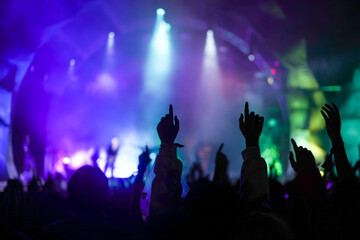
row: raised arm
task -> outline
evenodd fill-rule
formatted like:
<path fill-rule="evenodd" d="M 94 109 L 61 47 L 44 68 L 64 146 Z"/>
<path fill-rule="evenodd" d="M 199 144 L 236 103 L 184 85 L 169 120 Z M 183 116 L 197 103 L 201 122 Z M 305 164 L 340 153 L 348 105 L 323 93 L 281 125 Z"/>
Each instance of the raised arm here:
<path fill-rule="evenodd" d="M 139 220 L 141 219 L 141 215 L 140 202 L 141 192 L 144 187 L 144 183 L 143 181 L 145 172 L 151 160 L 149 156 L 150 154 L 148 147 L 146 145 L 145 149 L 139 156 L 138 173 L 133 184 L 131 188 L 131 200 L 130 205 L 131 203 L 130 210 L 131 215 L 135 220 Z"/>
<path fill-rule="evenodd" d="M 241 132 L 245 139 L 246 149 L 242 152 L 243 160 L 244 160 L 241 171 L 240 186 L 239 193 L 241 198 L 247 202 L 256 201 L 260 200 L 261 201 L 265 200 L 268 196 L 269 190 L 269 180 L 267 174 L 267 168 L 265 160 L 260 155 L 259 139 L 263 128 L 264 118 L 258 115 L 253 112 L 249 113 L 249 106 L 247 101 L 245 107 L 244 114 L 241 114 L 239 121 L 239 127 Z"/>
<path fill-rule="evenodd" d="M 227 172 L 229 161 L 227 157 L 223 152 L 222 154 L 222 149 L 224 145 L 222 142 L 216 154 L 215 165 L 215 169 L 214 173 L 213 182 L 224 184 L 225 183 L 229 183 Z"/>
<path fill-rule="evenodd" d="M 174 143 L 176 137 L 179 131 L 179 121 L 177 116 L 173 117 L 173 108 L 171 104 L 169 107 L 169 113 L 162 117 L 157 127 L 157 131 L 161 142 L 159 153 L 156 159 L 154 169 L 155 177 L 152 183 L 151 194 L 150 207 L 149 211 L 150 217 L 161 212 L 177 208 L 182 193 L 181 176 L 183 167 L 182 163 L 177 157 L 177 147 L 182 147 L 181 145 Z"/>
<path fill-rule="evenodd" d="M 341 179 L 347 178 L 353 176 L 351 166 L 349 162 L 345 151 L 344 144 L 341 134 L 340 129 L 341 131 L 341 120 L 339 111 L 336 105 L 333 102 L 332 105 L 326 104 L 322 107 L 321 113 L 325 121 L 327 133 L 332 143 L 332 147 L 331 151 L 334 155 L 335 165 L 337 170 L 338 176 Z"/>

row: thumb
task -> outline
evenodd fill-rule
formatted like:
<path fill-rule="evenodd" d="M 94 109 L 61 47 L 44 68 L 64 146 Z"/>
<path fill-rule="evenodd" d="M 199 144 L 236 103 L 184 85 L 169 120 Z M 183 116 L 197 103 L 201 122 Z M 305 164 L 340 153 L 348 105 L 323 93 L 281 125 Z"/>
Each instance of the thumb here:
<path fill-rule="evenodd" d="M 217 154 L 221 153 L 222 149 L 224 145 L 224 143 L 222 143 L 219 148 L 217 152 Z"/>
<path fill-rule="evenodd" d="M 176 115 L 175 116 L 175 128 L 178 129 L 179 129 L 179 121 Z"/>

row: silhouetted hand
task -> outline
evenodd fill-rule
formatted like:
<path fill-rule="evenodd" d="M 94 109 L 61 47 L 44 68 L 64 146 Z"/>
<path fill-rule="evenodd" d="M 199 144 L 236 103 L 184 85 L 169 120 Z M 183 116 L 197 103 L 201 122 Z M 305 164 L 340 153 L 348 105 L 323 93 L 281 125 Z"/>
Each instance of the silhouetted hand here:
<path fill-rule="evenodd" d="M 139 171 L 143 170 L 143 172 L 151 161 L 149 150 L 147 145 L 146 144 L 145 151 L 140 154 L 142 155 L 139 155 L 139 162 L 138 169 Z"/>
<path fill-rule="evenodd" d="M 239 119 L 239 127 L 245 139 L 246 143 L 246 147 L 254 146 L 258 146 L 259 139 L 263 128 L 264 118 L 264 117 L 258 115 L 253 112 L 249 113 L 248 101 L 245 104 L 245 110 L 243 115 L 242 113 Z"/>
<path fill-rule="evenodd" d="M 306 169 L 316 167 L 315 160 L 315 159 L 311 151 L 306 148 L 301 147 L 303 146 L 298 147 L 294 139 L 291 139 L 291 140 L 294 150 L 296 158 L 296 161 L 295 161 L 293 153 L 290 151 L 289 159 L 292 167 L 296 173 L 300 173 Z"/>
<path fill-rule="evenodd" d="M 222 169 L 227 168 L 229 161 L 226 155 L 221 152 L 224 145 L 223 143 L 222 143 L 219 148 L 216 154 L 216 158 L 215 161 L 216 167 L 218 167 Z"/>
<path fill-rule="evenodd" d="M 339 111 L 337 107 L 333 102 L 332 106 L 325 104 L 326 105 L 322 107 L 321 113 L 324 118 L 326 125 L 327 133 L 332 142 L 341 139 L 340 129 L 341 127 L 341 121 Z"/>
<path fill-rule="evenodd" d="M 229 162 L 229 161 L 226 155 L 222 153 L 222 149 L 224 145 L 222 142 L 216 154 L 215 164 L 214 181 L 214 182 L 223 183 L 227 181 L 228 180 L 227 173 L 227 169 Z"/>
<path fill-rule="evenodd" d="M 170 144 L 174 143 L 174 141 L 179 131 L 179 121 L 176 115 L 174 119 L 173 114 L 173 108 L 171 104 L 170 103 L 169 109 L 169 113 L 164 116 L 166 117 L 162 117 L 157 127 L 157 131 L 159 136 L 162 143 L 166 143 Z"/>

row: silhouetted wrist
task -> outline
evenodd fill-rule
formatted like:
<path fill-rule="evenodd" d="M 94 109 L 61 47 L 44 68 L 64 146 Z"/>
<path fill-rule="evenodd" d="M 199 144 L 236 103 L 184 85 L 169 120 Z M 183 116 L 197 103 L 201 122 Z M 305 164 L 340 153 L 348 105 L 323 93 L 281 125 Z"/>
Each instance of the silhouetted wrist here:
<path fill-rule="evenodd" d="M 246 139 L 246 148 L 253 147 L 259 147 L 259 139 Z"/>
<path fill-rule="evenodd" d="M 344 143 L 342 138 L 340 134 L 339 136 L 335 137 L 334 136 L 331 140 L 332 144 L 333 147 L 344 146 Z"/>

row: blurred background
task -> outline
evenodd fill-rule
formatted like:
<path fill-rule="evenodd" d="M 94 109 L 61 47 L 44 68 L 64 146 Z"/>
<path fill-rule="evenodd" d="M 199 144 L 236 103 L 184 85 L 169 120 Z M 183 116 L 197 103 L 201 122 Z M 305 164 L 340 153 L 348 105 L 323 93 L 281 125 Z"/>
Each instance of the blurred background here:
<path fill-rule="evenodd" d="M 104 170 L 109 145 L 115 137 L 120 145 L 115 164 L 114 177 L 127 178 L 136 175 L 139 156 L 147 144 L 152 152 L 151 158 L 155 159 L 160 144 L 155 127 L 161 117 L 167 113 L 169 104 L 173 104 L 175 113 L 180 120 L 180 131 L 176 141 L 184 145 L 178 154 L 184 165 L 184 175 L 188 173 L 194 163 L 200 163 L 205 173 L 211 177 L 216 150 L 224 142 L 223 151 L 230 159 L 229 174 L 234 181 L 239 177 L 242 161 L 241 152 L 245 146 L 237 123 L 246 101 L 250 102 L 250 109 L 266 117 L 264 128 L 260 141 L 262 154 L 269 166 L 273 165 L 278 175 L 284 180 L 291 179 L 294 174 L 288 166 L 288 155 L 291 137 L 314 153 L 320 167 L 331 148 L 320 111 L 323 104 L 334 102 L 339 106 L 342 118 L 342 132 L 349 159 L 353 165 L 359 158 L 360 128 L 359 102 L 360 98 L 360 27 L 359 2 L 354 1 L 216 0 L 180 0 L 166 1 L 124 0 L 84 1 L 26 0 L 13 1 L 8 0 L 0 2 L 0 97 L 0 180 L 15 178 L 29 179 L 32 175 L 43 176 L 61 174 L 67 179 L 79 166 L 96 164 Z"/>

